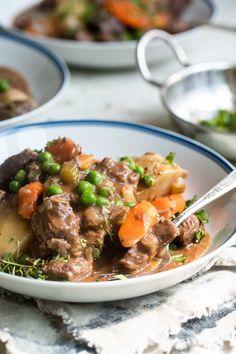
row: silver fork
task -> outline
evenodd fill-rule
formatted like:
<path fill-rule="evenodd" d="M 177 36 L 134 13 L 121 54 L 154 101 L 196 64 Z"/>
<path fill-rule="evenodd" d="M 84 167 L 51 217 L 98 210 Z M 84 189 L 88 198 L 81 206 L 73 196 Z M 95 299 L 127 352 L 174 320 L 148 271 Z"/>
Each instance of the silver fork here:
<path fill-rule="evenodd" d="M 193 204 L 185 210 L 172 221 L 177 227 L 190 216 L 196 212 L 209 204 L 220 197 L 236 188 L 236 168 L 228 175 L 212 188 Z M 167 245 L 165 254 L 158 267 L 158 271 L 163 268 L 170 262 L 171 258 L 169 251 L 169 245 Z"/>

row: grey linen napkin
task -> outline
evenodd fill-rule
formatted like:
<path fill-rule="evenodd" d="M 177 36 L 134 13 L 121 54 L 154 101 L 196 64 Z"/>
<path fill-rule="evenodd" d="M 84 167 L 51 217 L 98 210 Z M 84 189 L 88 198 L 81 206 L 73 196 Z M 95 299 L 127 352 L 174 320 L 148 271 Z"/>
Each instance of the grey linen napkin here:
<path fill-rule="evenodd" d="M 175 354 L 185 352 L 193 354 L 201 354 L 236 353 L 236 247 L 230 247 L 211 263 L 209 267 L 193 278 L 163 291 L 134 299 L 113 302 L 93 304 L 72 304 L 25 298 L 2 290 L 0 300 L 0 353 L 21 354 L 39 354 L 43 353 L 52 354 L 73 354 L 77 353 L 84 354 L 90 353 L 109 354 L 151 354 L 168 353 Z"/>

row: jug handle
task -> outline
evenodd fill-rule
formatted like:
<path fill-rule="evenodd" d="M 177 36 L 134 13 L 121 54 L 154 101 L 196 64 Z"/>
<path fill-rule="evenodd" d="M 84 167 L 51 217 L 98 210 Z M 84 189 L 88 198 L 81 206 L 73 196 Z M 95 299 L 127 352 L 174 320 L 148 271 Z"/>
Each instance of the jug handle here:
<path fill-rule="evenodd" d="M 164 31 L 160 30 L 155 30 L 155 29 L 147 32 L 142 36 L 138 43 L 136 53 L 138 66 L 141 73 L 144 79 L 148 82 L 160 88 L 163 86 L 163 83 L 153 78 L 153 77 L 148 66 L 146 55 L 146 51 L 149 44 L 152 40 L 158 39 L 164 41 L 172 50 L 175 56 L 179 62 L 182 66 L 186 67 L 190 65 L 188 58 L 181 46 L 173 36 Z"/>

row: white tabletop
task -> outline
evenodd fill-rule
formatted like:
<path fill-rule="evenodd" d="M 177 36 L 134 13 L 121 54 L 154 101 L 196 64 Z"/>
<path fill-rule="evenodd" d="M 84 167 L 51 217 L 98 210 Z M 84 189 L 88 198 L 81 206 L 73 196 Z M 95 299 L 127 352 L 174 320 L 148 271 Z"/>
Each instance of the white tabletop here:
<path fill-rule="evenodd" d="M 70 87 L 65 95 L 56 106 L 50 109 L 42 116 L 38 117 L 37 121 L 48 120 L 79 119 L 87 119 L 91 118 L 119 120 L 139 122 L 155 125 L 171 129 L 172 127 L 167 115 L 160 101 L 158 89 L 144 82 L 136 67 L 136 69 L 131 70 L 115 71 L 87 71 L 83 69 L 73 69 Z M 184 48 L 192 62 L 198 62 L 216 60 L 236 61 L 236 33 L 213 29 L 205 26 L 198 29 L 198 33 L 197 40 L 189 46 Z M 214 0 L 217 11 L 215 20 L 227 23 L 236 24 L 236 0 Z M 154 71 L 158 77 L 164 77 L 178 68 L 178 66 L 170 55 L 167 62 L 155 64 Z"/>

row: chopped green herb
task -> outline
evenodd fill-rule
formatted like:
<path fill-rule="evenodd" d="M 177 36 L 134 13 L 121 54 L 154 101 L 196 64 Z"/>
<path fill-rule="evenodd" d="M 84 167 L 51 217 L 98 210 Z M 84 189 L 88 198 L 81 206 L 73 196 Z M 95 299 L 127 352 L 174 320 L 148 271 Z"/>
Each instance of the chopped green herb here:
<path fill-rule="evenodd" d="M 127 280 L 128 278 L 122 274 L 118 274 L 113 276 L 111 276 L 113 277 L 109 279 L 109 281 L 122 280 Z"/>
<path fill-rule="evenodd" d="M 202 224 L 206 224 L 210 221 L 209 220 L 207 213 L 206 214 L 205 210 L 200 210 L 196 213 L 195 214 L 196 216 Z"/>
<path fill-rule="evenodd" d="M 92 255 L 94 259 L 95 260 L 101 257 L 100 256 L 101 253 L 99 248 L 93 247 L 92 254 Z"/>
<path fill-rule="evenodd" d="M 169 164 L 173 164 L 176 153 L 174 152 L 170 152 L 165 158 L 165 159 Z"/>
<path fill-rule="evenodd" d="M 169 245 L 169 250 L 176 250 L 177 249 L 177 245 L 173 242 L 172 241 Z"/>
<path fill-rule="evenodd" d="M 125 202 L 125 206 L 130 207 L 128 208 L 133 208 L 136 204 L 137 203 L 131 202 Z"/>
<path fill-rule="evenodd" d="M 197 199 L 197 195 L 194 195 L 192 198 L 192 199 L 187 200 L 186 203 L 186 208 L 190 207 L 190 206 L 196 202 L 198 198 Z"/>
<path fill-rule="evenodd" d="M 205 236 L 206 234 L 204 230 L 200 229 L 195 233 L 195 235 L 196 241 L 200 242 Z"/>
<path fill-rule="evenodd" d="M 187 256 L 183 254 L 176 254 L 171 256 L 172 258 L 172 260 L 177 261 L 177 262 L 182 264 L 185 263 L 185 262 L 187 258 Z"/>
<path fill-rule="evenodd" d="M 70 260 L 70 255 L 68 256 L 62 256 L 58 254 L 59 255 L 57 255 L 51 259 L 54 261 L 67 262 Z"/>
<path fill-rule="evenodd" d="M 114 204 L 117 206 L 123 206 L 123 204 L 122 200 L 116 199 L 115 198 Z"/>
<path fill-rule="evenodd" d="M 236 130 L 236 111 L 224 110 L 219 110 L 211 119 L 207 120 L 202 120 L 201 119 L 200 124 L 207 127 L 217 129 L 224 132 L 235 132 Z"/>
<path fill-rule="evenodd" d="M 24 277 L 33 278 L 41 280 L 45 280 L 47 279 L 47 275 L 42 271 L 43 266 L 46 264 L 46 260 L 40 259 L 41 258 L 33 259 L 25 255 L 20 256 L 16 261 L 14 258 L 11 254 L 7 254 L 0 258 L 0 271 L 3 272 L 14 275 Z"/>

